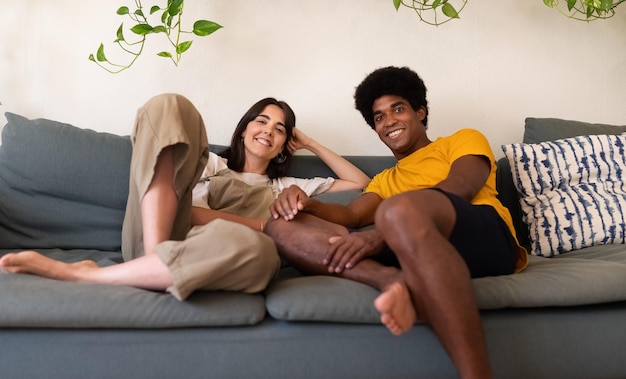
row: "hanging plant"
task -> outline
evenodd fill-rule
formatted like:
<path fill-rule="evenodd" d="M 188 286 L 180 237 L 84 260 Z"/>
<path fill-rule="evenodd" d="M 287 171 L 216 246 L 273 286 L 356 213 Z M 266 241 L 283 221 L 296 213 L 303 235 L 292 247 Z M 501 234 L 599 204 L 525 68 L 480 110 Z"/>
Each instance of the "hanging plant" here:
<path fill-rule="evenodd" d="M 133 24 L 129 29 L 133 36 L 129 41 L 124 34 L 124 22 L 117 29 L 115 42 L 122 51 L 130 56 L 130 61 L 126 64 L 117 64 L 110 61 L 107 57 L 104 50 L 104 44 L 101 43 L 95 55 L 91 53 L 88 58 L 110 73 L 118 73 L 131 67 L 142 53 L 144 49 L 147 37 L 151 35 L 161 35 L 165 36 L 172 49 L 171 51 L 160 51 L 157 55 L 171 60 L 177 67 L 183 54 L 191 47 L 193 41 L 183 37 L 193 34 L 198 37 L 207 36 L 223 27 L 215 22 L 204 20 L 196 20 L 193 25 L 193 30 L 189 31 L 183 30 L 181 21 L 184 7 L 184 0 L 167 0 L 167 7 L 152 6 L 147 13 L 144 9 L 141 0 L 135 0 L 136 9 L 131 11 L 127 6 L 121 6 L 117 11 L 118 15 L 129 18 Z"/>
<path fill-rule="evenodd" d="M 626 0 L 619 0 L 615 1 L 611 0 L 565 0 L 561 2 L 558 0 L 543 0 L 546 6 L 557 9 L 561 13 L 568 18 L 585 21 L 590 21 L 598 19 L 605 19 L 614 16 L 616 7 L 620 4 L 626 1 Z M 564 10 L 562 3 L 565 3 L 567 10 Z"/>
<path fill-rule="evenodd" d="M 452 2 L 448 0 L 428 0 L 416 1 L 392 0 L 397 11 L 402 6 L 412 9 L 417 15 L 421 21 L 431 25 L 440 25 L 454 19 L 458 19 L 460 13 L 466 5 L 467 0 L 459 0 L 454 2 L 456 5 Z"/>
<path fill-rule="evenodd" d="M 402 6 L 412 9 L 417 15 L 421 21 L 431 25 L 440 25 L 454 19 L 459 19 L 459 14 L 465 7 L 467 0 L 393 0 L 394 7 L 398 10 Z M 626 0 L 543 0 L 544 4 L 550 8 L 554 8 L 567 17 L 573 19 L 587 21 L 610 18 L 615 14 L 615 8 Z"/>

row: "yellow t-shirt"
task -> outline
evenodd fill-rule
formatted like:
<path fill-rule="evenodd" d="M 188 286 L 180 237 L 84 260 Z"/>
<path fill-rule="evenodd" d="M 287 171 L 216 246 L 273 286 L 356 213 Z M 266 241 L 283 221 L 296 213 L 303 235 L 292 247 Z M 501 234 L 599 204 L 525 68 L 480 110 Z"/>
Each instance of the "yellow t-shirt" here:
<path fill-rule="evenodd" d="M 477 205 L 488 205 L 493 207 L 508 226 L 518 245 L 518 258 L 515 271 L 520 272 L 527 266 L 528 258 L 526 250 L 519 245 L 510 213 L 506 207 L 497 199 L 495 158 L 488 142 L 484 135 L 475 129 L 462 129 L 449 136 L 438 138 L 430 144 L 402 159 L 393 167 L 385 170 L 375 176 L 367 187 L 365 191 L 375 193 L 383 199 L 408 191 L 433 187 L 446 178 L 453 162 L 460 157 L 467 155 L 479 155 L 487 157 L 491 163 L 491 171 L 485 184 L 470 203 Z"/>

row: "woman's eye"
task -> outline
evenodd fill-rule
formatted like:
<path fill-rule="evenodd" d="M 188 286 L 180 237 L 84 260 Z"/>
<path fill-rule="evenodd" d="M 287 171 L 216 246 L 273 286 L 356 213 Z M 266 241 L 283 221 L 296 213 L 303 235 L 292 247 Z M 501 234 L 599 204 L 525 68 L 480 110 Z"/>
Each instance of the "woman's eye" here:
<path fill-rule="evenodd" d="M 286 130 L 281 128 L 276 128 L 277 133 L 284 134 L 286 133 Z"/>

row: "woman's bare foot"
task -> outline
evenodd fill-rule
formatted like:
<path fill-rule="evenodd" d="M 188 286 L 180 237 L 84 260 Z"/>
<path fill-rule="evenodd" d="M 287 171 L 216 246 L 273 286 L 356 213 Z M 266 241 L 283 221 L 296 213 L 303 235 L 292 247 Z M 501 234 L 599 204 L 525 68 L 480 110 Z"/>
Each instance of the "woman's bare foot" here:
<path fill-rule="evenodd" d="M 67 263 L 54 260 L 44 256 L 34 251 L 25 251 L 17 253 L 10 253 L 0 257 L 0 270 L 4 272 L 13 273 L 23 273 L 32 274 L 53 279 L 68 281 L 79 281 L 84 278 L 79 274 L 99 268 L 94 261 L 84 261 L 73 263 Z"/>
<path fill-rule="evenodd" d="M 394 282 L 385 288 L 385 290 L 375 299 L 374 304 L 377 309 L 381 314 L 381 322 L 395 335 L 399 335 L 409 330 L 413 326 L 417 319 L 416 311 L 412 303 L 408 289 L 402 282 Z"/>

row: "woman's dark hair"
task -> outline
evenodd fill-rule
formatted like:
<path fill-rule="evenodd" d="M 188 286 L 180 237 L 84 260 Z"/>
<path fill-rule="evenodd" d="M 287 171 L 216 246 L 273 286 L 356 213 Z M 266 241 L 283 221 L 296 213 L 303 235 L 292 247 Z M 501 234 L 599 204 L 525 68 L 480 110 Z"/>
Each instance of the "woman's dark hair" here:
<path fill-rule="evenodd" d="M 286 140 L 281 153 L 285 158 L 284 161 L 276 159 L 272 159 L 269 164 L 267 170 L 267 174 L 270 179 L 274 179 L 286 176 L 287 171 L 292 161 L 292 155 L 287 147 L 288 143 L 292 138 L 296 120 L 294 112 L 286 102 L 277 100 L 271 97 L 260 100 L 256 103 L 246 112 L 238 123 L 232 137 L 230 146 L 219 154 L 222 157 L 227 159 L 227 164 L 230 169 L 239 172 L 243 171 L 245 163 L 245 150 L 242 137 L 243 132 L 246 130 L 248 123 L 256 119 L 268 105 L 275 105 L 282 109 L 285 117 Z"/>
<path fill-rule="evenodd" d="M 427 90 L 423 81 L 416 73 L 407 67 L 396 67 L 390 66 L 375 70 L 366 77 L 356 89 L 354 97 L 356 109 L 360 112 L 367 123 L 375 130 L 373 110 L 372 107 L 374 102 L 379 98 L 386 95 L 392 95 L 399 96 L 407 100 L 414 110 L 424 107 L 426 115 L 423 121 L 423 125 L 427 127 L 428 111 L 428 106 L 426 98 L 426 94 Z"/>

